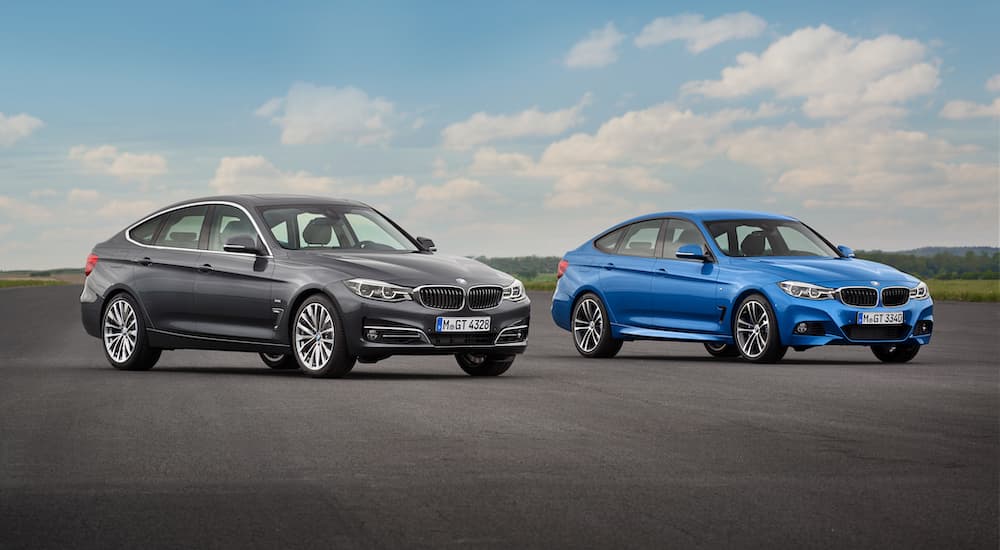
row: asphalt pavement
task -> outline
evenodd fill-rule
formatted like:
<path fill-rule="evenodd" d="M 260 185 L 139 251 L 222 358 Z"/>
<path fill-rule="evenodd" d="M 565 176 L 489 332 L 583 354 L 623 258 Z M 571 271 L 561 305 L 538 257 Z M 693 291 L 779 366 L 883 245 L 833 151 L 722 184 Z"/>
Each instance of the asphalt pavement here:
<path fill-rule="evenodd" d="M 79 322 L 78 286 L 0 290 L 0 548 L 661 548 L 997 548 L 1000 453 L 1000 305 L 937 303 L 934 341 L 909 365 L 881 365 L 866 348 L 832 347 L 787 355 L 783 362 L 769 366 L 710 358 L 700 345 L 650 342 L 627 344 L 615 360 L 583 360 L 548 316 L 548 293 L 532 293 L 533 324 L 529 349 L 502 378 L 482 379 L 465 376 L 451 357 L 398 357 L 373 365 L 360 365 L 344 380 L 314 380 L 294 372 L 269 371 L 254 354 L 185 351 L 167 352 L 152 372 L 120 372 L 107 366 L 98 341 L 86 335 Z"/>

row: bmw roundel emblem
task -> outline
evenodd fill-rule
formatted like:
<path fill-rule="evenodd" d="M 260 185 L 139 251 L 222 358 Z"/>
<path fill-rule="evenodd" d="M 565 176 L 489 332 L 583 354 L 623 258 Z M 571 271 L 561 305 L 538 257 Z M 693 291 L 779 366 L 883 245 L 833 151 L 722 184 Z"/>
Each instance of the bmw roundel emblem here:
<path fill-rule="evenodd" d="M 879 286 L 879 283 L 876 281 L 870 281 L 871 285 L 875 286 Z"/>
<path fill-rule="evenodd" d="M 463 278 L 455 278 L 456 282 L 463 285 L 467 284 L 467 280 Z"/>

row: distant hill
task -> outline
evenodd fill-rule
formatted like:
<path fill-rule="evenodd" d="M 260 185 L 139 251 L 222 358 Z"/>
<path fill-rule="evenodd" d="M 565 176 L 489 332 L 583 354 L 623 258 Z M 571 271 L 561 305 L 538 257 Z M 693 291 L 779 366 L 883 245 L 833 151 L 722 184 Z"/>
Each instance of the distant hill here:
<path fill-rule="evenodd" d="M 979 254 L 992 255 L 1000 252 L 1000 248 L 994 247 L 981 247 L 923 247 L 915 249 L 894 252 L 898 254 L 905 254 L 919 256 L 933 256 L 939 254 L 947 254 L 963 256 L 970 252 L 974 254 Z"/>

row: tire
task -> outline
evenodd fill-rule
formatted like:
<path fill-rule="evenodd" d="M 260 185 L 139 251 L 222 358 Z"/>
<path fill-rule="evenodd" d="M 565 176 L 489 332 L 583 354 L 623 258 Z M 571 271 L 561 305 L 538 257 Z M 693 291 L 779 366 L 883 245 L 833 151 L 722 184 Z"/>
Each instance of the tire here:
<path fill-rule="evenodd" d="M 714 357 L 719 358 L 728 358 L 740 356 L 740 352 L 737 346 L 733 344 L 726 344 L 716 343 L 704 343 L 704 346 L 707 352 Z"/>
<path fill-rule="evenodd" d="M 571 321 L 574 345 L 579 354 L 588 358 L 609 358 L 614 356 L 620 351 L 624 340 L 612 338 L 611 327 L 606 308 L 599 297 L 592 293 L 586 293 L 579 298 L 572 311 Z"/>
<path fill-rule="evenodd" d="M 787 351 L 787 346 L 781 345 L 776 316 L 772 307 L 765 297 L 759 294 L 752 294 L 744 299 L 737 308 L 733 320 L 733 331 L 737 349 L 740 355 L 747 361 L 758 363 L 773 363 L 779 361 Z"/>
<path fill-rule="evenodd" d="M 486 354 L 478 354 L 468 353 L 466 354 L 456 354 L 455 357 L 457 362 L 464 372 L 471 376 L 477 377 L 486 376 L 499 376 L 506 372 L 511 366 L 515 359 L 516 355 Z"/>
<path fill-rule="evenodd" d="M 292 354 L 278 354 L 258 353 L 263 362 L 269 367 L 276 370 L 285 370 L 298 369 L 299 366 L 295 358 Z"/>
<path fill-rule="evenodd" d="M 904 363 L 909 361 L 915 357 L 919 352 L 922 345 L 914 343 L 912 344 L 903 344 L 875 345 L 871 346 L 871 350 L 876 357 L 883 362 L 888 363 Z"/>
<path fill-rule="evenodd" d="M 336 309 L 329 298 L 324 295 L 316 294 L 306 299 L 298 308 L 292 322 L 291 333 L 294 358 L 301 371 L 310 376 L 320 378 L 339 378 L 349 373 L 355 364 L 356 358 L 348 353 L 343 327 Z"/>
<path fill-rule="evenodd" d="M 152 369 L 161 355 L 161 350 L 149 346 L 143 318 L 135 300 L 128 294 L 122 293 L 114 296 L 108 303 L 102 316 L 102 345 L 106 359 L 115 369 L 136 371 Z"/>

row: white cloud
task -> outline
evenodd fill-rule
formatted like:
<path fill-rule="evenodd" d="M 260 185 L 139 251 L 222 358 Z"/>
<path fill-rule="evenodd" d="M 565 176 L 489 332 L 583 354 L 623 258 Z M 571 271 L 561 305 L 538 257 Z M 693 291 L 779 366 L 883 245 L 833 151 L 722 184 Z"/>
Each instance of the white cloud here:
<path fill-rule="evenodd" d="M 271 123 L 281 128 L 281 143 L 289 145 L 324 143 L 334 141 L 362 144 L 383 143 L 393 135 L 394 107 L 392 103 L 380 97 L 370 97 L 362 90 L 352 87 L 319 86 L 308 83 L 294 83 L 284 97 L 274 98 L 265 103 L 254 112 L 256 116 L 269 119 Z"/>
<path fill-rule="evenodd" d="M 565 58 L 564 62 L 567 67 L 576 68 L 590 68 L 607 66 L 617 60 L 619 47 L 625 36 L 617 30 L 613 22 L 608 22 L 604 27 L 590 32 L 588 36 L 574 45 Z"/>
<path fill-rule="evenodd" d="M 262 156 L 245 156 L 241 157 L 224 157 L 220 161 L 210 185 L 216 191 L 223 194 L 242 193 L 280 193 L 285 192 L 323 194 L 328 194 L 335 188 L 336 182 L 332 178 L 313 175 L 305 171 L 283 172 Z"/>
<path fill-rule="evenodd" d="M 375 196 L 388 196 L 400 193 L 407 193 L 416 188 L 416 184 L 412 178 L 400 175 L 396 175 L 381 180 L 376 184 L 359 188 L 358 192 Z"/>
<path fill-rule="evenodd" d="M 1000 73 L 994 75 L 986 81 L 985 87 L 988 91 L 993 92 L 1000 92 Z"/>
<path fill-rule="evenodd" d="M 459 201 L 471 198 L 479 198 L 496 199 L 500 195 L 477 180 L 465 178 L 455 178 L 439 186 L 425 185 L 417 189 L 416 196 L 419 201 Z"/>
<path fill-rule="evenodd" d="M 60 193 L 55 190 L 46 188 L 44 189 L 37 189 L 33 190 L 28 194 L 32 198 L 50 198 L 59 196 Z"/>
<path fill-rule="evenodd" d="M 0 237 L 1 237 L 5 235 L 11 231 L 13 227 L 11 224 L 0 224 Z"/>
<path fill-rule="evenodd" d="M 100 194 L 98 191 L 90 189 L 84 189 L 72 188 L 67 195 L 67 199 L 72 202 L 89 202 L 94 201 L 100 198 Z"/>
<path fill-rule="evenodd" d="M 957 100 L 947 102 L 940 112 L 940 116 L 947 119 L 958 120 L 977 118 L 983 118 L 1000 117 L 1000 98 L 997 98 L 990 104 L 983 105 L 968 101 Z"/>
<path fill-rule="evenodd" d="M 163 156 L 156 154 L 139 154 L 122 151 L 111 145 L 104 145 L 96 147 L 89 147 L 80 145 L 71 148 L 69 154 L 70 159 L 78 161 L 85 170 L 92 173 L 112 175 L 122 181 L 137 181 L 144 182 L 153 177 L 167 173 L 167 161 Z"/>
<path fill-rule="evenodd" d="M 7 147 L 11 146 L 18 141 L 26 137 L 44 125 L 44 123 L 39 119 L 23 113 L 16 115 L 7 116 L 0 112 L 0 147 Z"/>
<path fill-rule="evenodd" d="M 937 66 L 926 60 L 927 49 L 921 42 L 887 34 L 866 41 L 854 38 L 823 25 L 800 29 L 774 42 L 762 54 L 742 53 L 737 58 L 737 64 L 723 69 L 720 80 L 688 82 L 683 88 L 685 93 L 721 98 L 739 97 L 762 91 L 772 91 L 778 98 L 804 98 L 803 110 L 806 115 L 815 118 L 845 117 L 867 108 L 878 108 L 905 101 L 932 91 L 939 83 Z"/>
<path fill-rule="evenodd" d="M 687 14 L 671 17 L 658 18 L 646 25 L 634 41 L 637 47 L 644 48 L 658 45 L 675 40 L 683 40 L 688 50 L 694 53 L 699 53 L 721 43 L 732 40 L 759 36 L 767 27 L 766 21 L 755 15 L 745 12 L 740 12 L 723 15 L 707 21 L 699 14 Z"/>
<path fill-rule="evenodd" d="M 442 132 L 444 146 L 453 149 L 466 149 L 493 141 L 530 136 L 548 136 L 557 135 L 582 122 L 581 110 L 590 102 L 590 94 L 586 94 L 575 106 L 551 112 L 545 112 L 532 108 L 513 115 L 493 115 L 483 112 L 476 113 L 467 120 L 449 125 Z"/>
<path fill-rule="evenodd" d="M 0 209 L 8 219 L 16 219 L 28 221 L 35 221 L 46 220 L 52 217 L 52 212 L 41 206 L 32 203 L 26 202 L 6 196 L 0 195 Z"/>
<path fill-rule="evenodd" d="M 97 211 L 98 216 L 111 220 L 125 221 L 138 219 L 154 210 L 156 205 L 153 201 L 144 199 L 131 200 L 115 199 L 102 205 Z"/>

